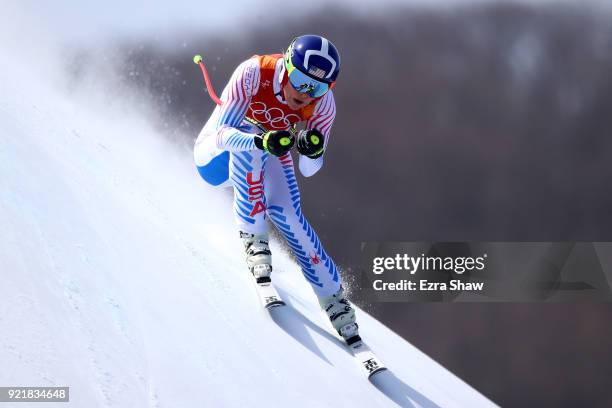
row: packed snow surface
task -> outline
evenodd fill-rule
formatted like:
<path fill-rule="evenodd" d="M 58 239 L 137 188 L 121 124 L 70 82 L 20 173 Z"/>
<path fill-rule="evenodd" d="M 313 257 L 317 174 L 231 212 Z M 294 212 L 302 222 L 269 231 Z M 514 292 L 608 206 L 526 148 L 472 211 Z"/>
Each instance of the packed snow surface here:
<path fill-rule="evenodd" d="M 495 406 L 492 402 L 363 311 L 357 313 L 363 337 L 390 369 L 368 382 L 321 312 L 314 294 L 285 250 L 273 241 L 275 269 L 273 279 L 289 306 L 266 312 L 260 306 L 244 264 L 241 244 L 233 223 L 230 196 L 206 185 L 197 175 L 189 149 L 169 142 L 153 127 L 137 98 L 91 84 L 77 90 L 49 73 L 4 65 L 0 92 L 0 386 L 70 386 L 70 403 L 48 403 L 47 407 L 252 407 L 257 406 L 314 407 L 474 407 Z"/>

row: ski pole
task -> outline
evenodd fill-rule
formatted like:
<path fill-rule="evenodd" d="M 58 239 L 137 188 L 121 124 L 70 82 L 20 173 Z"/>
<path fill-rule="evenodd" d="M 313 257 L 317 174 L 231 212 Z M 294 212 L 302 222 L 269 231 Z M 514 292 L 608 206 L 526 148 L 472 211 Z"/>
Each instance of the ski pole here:
<path fill-rule="evenodd" d="M 211 83 L 201 55 L 195 55 L 193 59 L 195 64 L 200 66 L 202 73 L 204 77 L 206 87 L 209 95 L 214 102 L 218 105 L 222 105 L 222 101 L 218 98 Z"/>
<path fill-rule="evenodd" d="M 209 95 L 214 102 L 218 105 L 222 105 L 223 103 L 217 96 L 211 83 L 201 55 L 195 55 L 193 59 L 194 63 L 200 66 L 202 73 L 204 77 L 206 87 Z M 258 127 L 260 131 L 264 133 L 268 131 L 259 123 L 253 119 L 245 117 L 246 120 Z M 296 128 L 296 124 L 293 124 L 289 130 L 289 131 L 295 135 L 297 130 Z"/>

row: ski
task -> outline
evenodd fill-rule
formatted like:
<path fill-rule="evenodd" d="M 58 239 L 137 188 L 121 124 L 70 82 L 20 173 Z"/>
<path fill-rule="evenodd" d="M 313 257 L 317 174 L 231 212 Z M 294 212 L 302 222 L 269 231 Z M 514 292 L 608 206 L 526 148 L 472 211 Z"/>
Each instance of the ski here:
<path fill-rule="evenodd" d="M 351 344 L 347 343 L 353 355 L 358 362 L 362 371 L 368 378 L 387 369 L 380 359 L 376 356 L 368 346 L 361 339 Z"/>
<path fill-rule="evenodd" d="M 257 294 L 263 307 L 266 309 L 279 306 L 284 306 L 285 302 L 281 298 L 276 289 L 272 283 L 270 277 L 263 277 L 259 278 L 253 278 L 254 283 L 256 288 Z"/>
<path fill-rule="evenodd" d="M 382 362 L 362 339 L 357 333 L 357 325 L 353 323 L 342 328 L 340 332 L 338 333 L 343 340 L 358 363 L 361 371 L 368 379 L 375 375 L 387 369 Z M 253 281 L 255 285 L 257 294 L 264 309 L 269 309 L 280 306 L 284 306 L 287 304 L 281 298 L 269 277 L 263 277 L 257 278 L 253 277 Z"/>
<path fill-rule="evenodd" d="M 379 358 L 378 358 L 361 338 L 358 333 L 358 327 L 356 323 L 352 323 L 345 326 L 340 329 L 338 334 L 342 337 L 347 345 L 350 349 L 352 354 L 358 362 L 363 373 L 369 378 L 382 371 L 386 370 L 386 368 Z"/>

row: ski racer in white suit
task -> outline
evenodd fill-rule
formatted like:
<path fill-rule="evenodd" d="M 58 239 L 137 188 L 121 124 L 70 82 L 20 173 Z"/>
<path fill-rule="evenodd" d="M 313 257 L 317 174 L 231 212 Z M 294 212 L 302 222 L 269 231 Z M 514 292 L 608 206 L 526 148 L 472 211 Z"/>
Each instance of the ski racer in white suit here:
<path fill-rule="evenodd" d="M 316 233 L 302 213 L 293 160 L 290 151 L 295 143 L 299 156 L 299 169 L 304 176 L 311 177 L 321 168 L 335 113 L 335 104 L 332 89 L 340 68 L 340 57 L 334 45 L 325 38 L 313 34 L 295 38 L 284 54 L 255 56 L 241 63 L 234 72 L 221 97 L 222 104 L 217 106 L 196 140 L 194 155 L 198 170 L 203 179 L 215 186 L 234 186 L 234 215 L 245 245 L 248 267 L 257 279 L 268 279 L 272 270 L 271 253 L 268 244 L 268 217 L 284 237 L 301 267 L 304 276 L 311 285 L 334 327 L 344 338 L 357 336 L 354 310 L 345 297 L 336 265 L 324 249 Z M 290 129 L 299 122 L 305 122 L 305 129 L 296 134 Z"/>

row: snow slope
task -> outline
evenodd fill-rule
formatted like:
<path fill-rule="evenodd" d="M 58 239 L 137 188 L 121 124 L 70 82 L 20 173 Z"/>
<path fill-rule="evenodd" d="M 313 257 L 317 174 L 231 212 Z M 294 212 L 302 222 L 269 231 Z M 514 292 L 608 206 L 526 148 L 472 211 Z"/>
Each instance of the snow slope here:
<path fill-rule="evenodd" d="M 290 307 L 275 309 L 271 316 L 260 307 L 243 263 L 241 244 L 233 227 L 230 198 L 201 182 L 192 162 L 191 152 L 168 143 L 151 127 L 143 111 L 128 106 L 130 99 L 89 88 L 84 92 L 67 93 L 53 77 L 4 64 L 0 99 L 0 385 L 71 386 L 71 403 L 44 406 L 105 407 L 236 407 L 254 406 L 357 407 L 415 406 L 430 407 L 472 407 L 495 406 L 490 401 L 361 310 L 358 317 L 364 337 L 391 370 L 375 377 L 372 384 L 362 377 L 355 362 L 331 331 L 299 269 L 276 243 L 273 247 L 276 265 L 274 280 Z"/>

